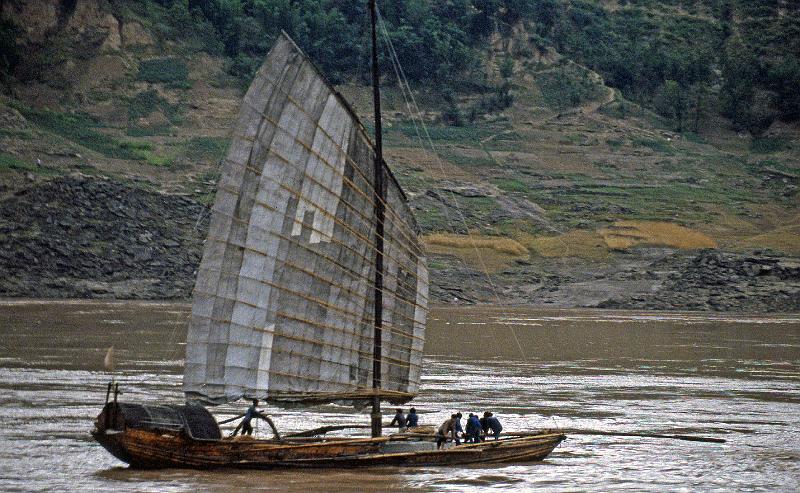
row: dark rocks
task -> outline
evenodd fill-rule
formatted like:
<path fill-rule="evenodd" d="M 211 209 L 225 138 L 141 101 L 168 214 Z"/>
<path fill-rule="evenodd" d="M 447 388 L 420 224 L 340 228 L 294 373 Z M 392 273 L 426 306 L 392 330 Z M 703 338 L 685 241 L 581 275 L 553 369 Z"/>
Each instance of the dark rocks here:
<path fill-rule="evenodd" d="M 657 263 L 658 271 L 667 268 L 672 270 L 659 289 L 647 296 L 610 299 L 600 303 L 598 307 L 609 308 L 652 309 L 677 309 L 762 312 L 800 312 L 800 259 L 785 257 L 762 252 L 747 254 L 706 250 L 691 254 L 679 253 L 665 258 Z"/>
<path fill-rule="evenodd" d="M 615 254 L 601 262 L 572 258 L 553 258 L 533 257 L 512 264 L 487 276 L 477 268 L 449 255 L 431 255 L 431 299 L 440 303 L 487 303 L 520 304 L 531 306 L 586 307 L 644 310 L 673 310 L 759 312 L 800 312 L 800 259 L 785 257 L 763 252 L 746 254 L 711 250 L 690 252 L 651 248 L 631 250 Z"/>
<path fill-rule="evenodd" d="M 111 180 L 74 175 L 35 184 L 6 197 L 0 206 L 0 296 L 152 299 L 190 298 L 209 220 L 207 207 L 183 196 L 160 194 Z M 570 258 L 523 258 L 487 277 L 485 273 L 448 255 L 432 255 L 430 297 L 433 302 L 462 304 L 497 303 L 566 307 L 581 306 L 634 309 L 775 312 L 800 312 L 800 260 L 762 251 L 735 253 L 712 250 L 692 252 L 640 248 L 617 253 L 601 262 Z M 426 206 L 446 203 L 451 193 L 428 190 Z M 535 207 L 521 207 L 532 214 Z"/>
<path fill-rule="evenodd" d="M 0 269 L 4 274 L 0 280 L 0 296 L 43 297 L 134 298 L 150 299 L 186 298 L 190 296 L 208 222 L 206 206 L 180 197 L 165 195 L 110 180 L 76 175 L 72 175 L 41 183 L 20 191 L 0 203 Z M 199 217 L 204 219 L 196 230 L 193 226 Z"/>

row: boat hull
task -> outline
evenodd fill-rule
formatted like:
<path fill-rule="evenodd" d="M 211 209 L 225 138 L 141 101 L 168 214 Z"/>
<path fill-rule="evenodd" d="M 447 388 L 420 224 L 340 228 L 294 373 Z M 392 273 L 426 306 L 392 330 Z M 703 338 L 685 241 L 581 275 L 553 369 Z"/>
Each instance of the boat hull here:
<path fill-rule="evenodd" d="M 233 439 L 205 440 L 192 438 L 181 432 L 133 429 L 122 431 L 113 430 L 95 431 L 93 437 L 114 456 L 136 468 L 191 468 L 202 469 L 225 468 L 269 469 L 280 468 L 300 468 L 400 466 L 421 466 L 532 462 L 543 460 L 566 437 L 561 434 L 547 434 L 518 438 L 509 438 L 475 444 L 467 444 L 440 450 L 428 450 L 387 453 L 383 448 L 392 441 L 405 441 L 406 438 L 391 437 L 340 439 L 302 443 L 289 443 L 250 439 Z"/>

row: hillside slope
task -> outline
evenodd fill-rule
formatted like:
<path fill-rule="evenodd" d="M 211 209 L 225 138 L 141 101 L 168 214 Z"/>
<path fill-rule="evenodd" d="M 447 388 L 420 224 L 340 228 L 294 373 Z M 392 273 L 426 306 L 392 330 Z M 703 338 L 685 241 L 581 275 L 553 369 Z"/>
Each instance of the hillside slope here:
<path fill-rule="evenodd" d="M 761 260 L 789 265 L 800 252 L 800 212 L 797 188 L 800 171 L 800 130 L 790 120 L 774 117 L 768 127 L 747 132 L 715 108 L 726 79 L 711 79 L 697 132 L 677 131 L 675 115 L 655 112 L 658 100 L 637 95 L 616 80 L 606 81 L 608 67 L 592 60 L 533 20 L 522 17 L 497 25 L 480 50 L 482 88 L 453 91 L 430 81 L 412 81 L 421 112 L 410 111 L 395 81 L 387 74 L 385 90 L 387 156 L 427 236 L 435 300 L 450 302 L 498 301 L 573 306 L 641 306 L 706 309 L 800 309 L 800 281 L 792 267 L 769 273 L 782 276 L 770 287 L 739 274 L 732 280 L 726 272 L 756 272 L 743 265 Z M 0 240 L 10 251 L 0 259 L 15 279 L 0 286 L 3 295 L 186 297 L 204 226 L 190 233 L 177 226 L 170 239 L 194 254 L 178 261 L 167 246 L 153 250 L 170 267 L 120 278 L 162 279 L 156 283 L 113 285 L 117 281 L 93 269 L 70 268 L 70 260 L 88 252 L 112 266 L 121 250 L 101 249 L 93 242 L 72 244 L 55 270 L 9 268 L 27 263 L 51 247 L 37 243 L 53 216 L 30 212 L 20 190 L 35 190 L 54 201 L 52 190 L 74 190 L 46 183 L 70 183 L 75 172 L 131 190 L 176 196 L 192 205 L 158 212 L 174 202 L 154 200 L 134 206 L 110 192 L 95 198 L 112 208 L 146 208 L 152 215 L 184 214 L 179 224 L 196 224 L 211 200 L 230 125 L 237 112 L 243 85 L 230 56 L 178 35 L 158 22 L 166 8 L 153 3 L 151 12 L 113 1 L 4 1 L 2 15 L 13 22 L 15 50 L 28 53 L 3 79 L 5 94 L 0 101 L 0 201 L 15 215 L 4 217 Z M 573 2 L 578 10 L 592 4 L 612 24 L 636 13 L 668 27 L 692 21 L 718 26 L 717 13 L 697 2 L 690 12 L 673 2 Z M 368 89 L 343 73 L 341 89 L 368 125 L 372 114 Z M 679 296 L 681 272 L 693 269 L 707 274 L 688 277 L 716 285 L 713 292 L 698 286 L 692 301 Z M 75 211 L 80 230 L 130 222 L 125 214 L 94 221 Z M 702 248 L 733 254 L 723 263 L 706 262 Z M 134 272 L 141 261 L 134 252 L 118 269 Z M 93 289 L 72 289 L 81 280 L 113 283 Z M 431 139 L 419 139 L 417 115 L 426 123 Z M 737 19 L 734 25 L 745 40 L 750 19 Z M 146 221 L 131 228 L 137 238 L 152 226 Z M 182 278 L 174 290 L 157 288 L 177 276 Z M 47 288 L 36 279 L 63 278 Z M 776 297 L 763 294 L 773 288 L 782 293 Z M 93 211 L 98 204 L 77 207 Z"/>

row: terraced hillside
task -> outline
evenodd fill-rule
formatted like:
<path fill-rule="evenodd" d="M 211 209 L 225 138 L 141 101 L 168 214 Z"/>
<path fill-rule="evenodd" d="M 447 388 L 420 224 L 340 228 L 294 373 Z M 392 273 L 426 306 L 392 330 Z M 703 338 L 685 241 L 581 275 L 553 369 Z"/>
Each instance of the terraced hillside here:
<path fill-rule="evenodd" d="M 741 275 L 725 282 L 718 263 L 702 261 L 704 248 L 725 252 L 728 272 L 756 272 L 742 265 L 762 259 L 788 265 L 800 254 L 800 211 L 797 187 L 800 176 L 800 130 L 791 117 L 775 111 L 791 107 L 780 90 L 762 84 L 753 90 L 750 108 L 773 112 L 766 126 L 752 114 L 725 116 L 725 66 L 714 56 L 701 92 L 669 93 L 671 86 L 659 84 L 646 95 L 625 79 L 604 53 L 581 49 L 578 37 L 564 35 L 578 23 L 575 12 L 594 12 L 587 27 L 611 28 L 622 57 L 625 35 L 656 46 L 655 40 L 675 37 L 674 47 L 688 43 L 701 31 L 708 47 L 740 39 L 768 65 L 781 53 L 780 38 L 796 28 L 797 10 L 784 1 L 762 12 L 733 1 L 731 12 L 718 9 L 718 2 L 675 2 L 630 1 L 549 2 L 569 10 L 555 10 L 553 26 L 543 21 L 540 12 L 497 24 L 479 51 L 481 82 L 478 88 L 439 87 L 434 80 L 411 81 L 420 111 L 412 110 L 393 77 L 386 75 L 385 99 L 387 158 L 408 195 L 427 237 L 436 300 L 447 302 L 495 301 L 573 306 L 643 306 L 706 309 L 759 309 L 767 304 L 742 301 L 762 297 L 765 288 Z M 202 206 L 210 204 L 230 125 L 238 109 L 243 84 L 228 53 L 214 51 L 159 24 L 164 7 L 154 2 L 153 14 L 105 1 L 52 2 L 3 2 L 2 15 L 14 24 L 13 37 L 17 52 L 28 51 L 3 78 L 4 92 L 0 102 L 0 201 L 16 216 L 1 218 L 0 240 L 10 252 L 34 251 L 48 215 L 25 216 L 20 190 L 38 190 L 44 198 L 68 174 L 95 176 L 147 194 L 177 195 L 199 206 L 180 207 L 198 216 L 178 223 L 203 225 Z M 705 270 L 705 278 L 724 283 L 722 293 L 694 283 L 694 304 L 679 300 L 675 283 L 686 269 Z M 800 309 L 800 284 L 791 266 L 769 272 L 778 276 L 779 308 Z M 340 75 L 340 88 L 369 126 L 371 115 L 370 92 L 354 78 Z M 60 295 L 56 286 L 37 292 L 35 277 L 4 285 L 2 295 Z M 135 277 L 123 276 L 125 287 L 77 290 L 84 296 L 137 295 Z M 70 272 L 68 255 L 57 275 L 63 285 L 105 275 L 86 269 Z M 150 269 L 148 276 L 192 276 L 184 258 L 176 268 Z M 128 192 L 97 197 L 111 208 L 129 208 Z M 180 290 L 152 289 L 140 295 L 186 296 L 186 280 L 181 277 Z M 175 232 L 179 244 L 204 236 L 181 227 Z M 91 243 L 70 245 L 66 252 L 102 251 Z M 125 219 L 123 215 L 101 215 L 102 228 Z M 9 265 L 32 261 L 14 254 L 0 258 Z M 167 254 L 161 259 L 130 260 L 136 262 L 172 262 Z M 157 208 L 162 201 L 147 199 L 144 207 Z M 643 28 L 638 34 L 622 30 L 623 25 Z M 669 108 L 683 108 L 681 117 Z M 146 286 L 163 285 L 148 279 Z"/>

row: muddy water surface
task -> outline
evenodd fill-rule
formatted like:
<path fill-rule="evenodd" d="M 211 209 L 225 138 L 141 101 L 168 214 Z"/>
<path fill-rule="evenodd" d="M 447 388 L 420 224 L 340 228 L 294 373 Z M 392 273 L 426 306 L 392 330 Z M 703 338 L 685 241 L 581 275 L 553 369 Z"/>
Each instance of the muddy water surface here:
<path fill-rule="evenodd" d="M 421 423 L 437 424 L 456 409 L 466 413 L 492 409 L 508 430 L 556 427 L 703 435 L 727 439 L 725 445 L 659 439 L 572 435 L 542 464 L 484 467 L 292 472 L 200 472 L 183 470 L 139 471 L 128 469 L 91 440 L 89 432 L 103 401 L 110 374 L 102 368 L 106 348 L 115 345 L 116 373 L 125 400 L 155 402 L 180 400 L 181 366 L 188 304 L 144 303 L 4 301 L 0 303 L 0 491 L 300 491 L 716 491 L 796 491 L 800 482 L 800 317 L 662 313 L 575 310 L 535 310 L 486 308 L 444 308 L 431 311 L 422 391 L 414 403 L 422 412 Z M 270 409 L 285 431 L 343 422 L 367 422 L 367 415 L 338 406 L 322 406 L 307 411 Z M 220 419 L 236 414 L 241 408 L 228 405 L 217 413 Z"/>

